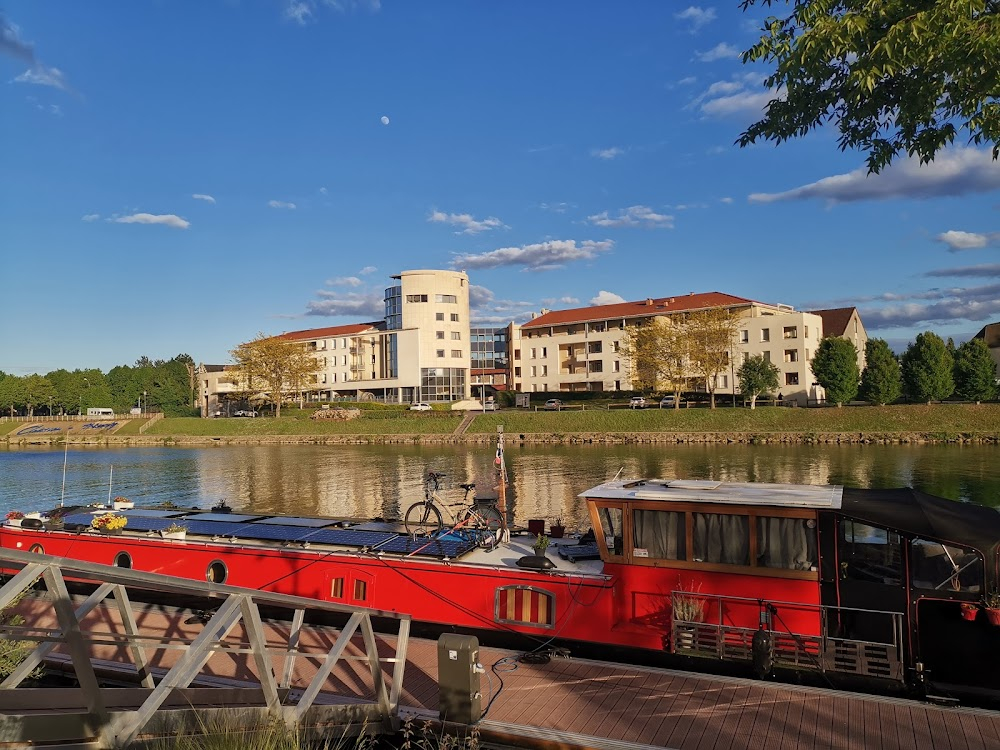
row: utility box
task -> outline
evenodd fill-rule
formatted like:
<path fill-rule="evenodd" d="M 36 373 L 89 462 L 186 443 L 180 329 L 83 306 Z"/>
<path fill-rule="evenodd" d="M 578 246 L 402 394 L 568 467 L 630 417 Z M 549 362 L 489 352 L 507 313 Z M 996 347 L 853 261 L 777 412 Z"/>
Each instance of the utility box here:
<path fill-rule="evenodd" d="M 441 721 L 470 725 L 479 721 L 482 715 L 481 675 L 483 668 L 479 661 L 479 643 L 477 637 L 454 634 L 444 634 L 439 637 L 438 646 L 439 708 Z"/>

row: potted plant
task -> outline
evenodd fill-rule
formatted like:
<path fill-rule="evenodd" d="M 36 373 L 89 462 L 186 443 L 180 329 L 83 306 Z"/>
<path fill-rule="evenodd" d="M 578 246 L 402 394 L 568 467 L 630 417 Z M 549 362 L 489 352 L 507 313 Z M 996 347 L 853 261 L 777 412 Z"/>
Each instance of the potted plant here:
<path fill-rule="evenodd" d="M 134 503 L 127 498 L 122 496 L 118 496 L 113 499 L 112 506 L 113 510 L 126 510 L 134 508 Z"/>
<path fill-rule="evenodd" d="M 973 621 L 977 618 L 979 608 L 976 604 L 968 602 L 964 602 L 960 604 L 961 610 L 961 615 L 964 620 Z"/>
<path fill-rule="evenodd" d="M 1000 591 L 993 591 L 985 594 L 982 600 L 982 606 L 990 623 L 995 626 L 1000 626 Z"/>
<path fill-rule="evenodd" d="M 106 513 L 94 517 L 91 522 L 91 526 L 95 531 L 106 534 L 120 534 L 127 524 L 127 517 L 110 513 Z"/>
<path fill-rule="evenodd" d="M 695 645 L 696 627 L 690 623 L 701 623 L 704 619 L 705 600 L 700 594 L 701 586 L 691 584 L 688 591 L 678 591 L 673 593 L 671 599 L 672 612 L 677 638 L 677 647 L 683 649 L 693 649 Z"/>
<path fill-rule="evenodd" d="M 186 527 L 172 522 L 170 525 L 160 531 L 161 538 L 166 539 L 184 540 L 186 537 Z"/>
<path fill-rule="evenodd" d="M 538 534 L 532 546 L 536 556 L 543 557 L 550 541 L 549 537 L 548 537 L 543 534 Z"/>
<path fill-rule="evenodd" d="M 563 537 L 565 533 L 565 528 L 562 524 L 561 519 L 557 519 L 555 524 L 550 527 L 550 537 L 558 539 Z"/>
<path fill-rule="evenodd" d="M 61 530 L 65 527 L 64 518 L 67 511 L 63 508 L 57 508 L 47 513 L 47 527 L 51 530 Z"/>
<path fill-rule="evenodd" d="M 20 526 L 21 522 L 24 517 L 24 513 L 17 510 L 12 510 L 6 513 L 6 522 L 8 526 Z"/>

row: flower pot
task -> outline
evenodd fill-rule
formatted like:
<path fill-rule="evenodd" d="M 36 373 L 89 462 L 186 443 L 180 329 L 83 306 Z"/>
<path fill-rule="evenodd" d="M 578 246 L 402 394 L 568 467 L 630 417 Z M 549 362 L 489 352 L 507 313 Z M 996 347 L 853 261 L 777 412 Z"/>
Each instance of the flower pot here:
<path fill-rule="evenodd" d="M 984 610 L 990 624 L 996 626 L 1000 626 L 1000 608 L 988 608 Z"/>
<path fill-rule="evenodd" d="M 121 535 L 123 530 L 121 528 L 115 529 L 111 529 L 97 528 L 96 531 L 103 535 Z"/>
<path fill-rule="evenodd" d="M 978 614 L 978 606 L 967 604 L 961 604 L 961 615 L 964 620 L 969 621 L 975 621 Z"/>
<path fill-rule="evenodd" d="M 561 525 L 554 525 L 550 527 L 549 536 L 552 538 L 563 538 L 565 533 L 565 527 Z"/>
<path fill-rule="evenodd" d="M 546 551 L 546 547 L 533 547 L 533 551 L 535 556 L 541 557 L 545 557 Z"/>
<path fill-rule="evenodd" d="M 166 539 L 181 540 L 185 540 L 186 536 L 186 530 L 184 531 L 178 531 L 172 532 L 162 531 L 160 532 L 161 538 Z"/>
<path fill-rule="evenodd" d="M 114 510 L 125 510 L 134 508 L 134 502 L 130 501 L 114 501 L 112 504 Z"/>
<path fill-rule="evenodd" d="M 6 519 L 6 525 L 14 527 L 20 527 L 22 523 L 22 519 L 20 517 L 15 519 Z"/>
<path fill-rule="evenodd" d="M 695 643 L 695 630 L 690 627 L 679 627 L 677 630 L 677 637 L 676 650 L 693 650 Z"/>
<path fill-rule="evenodd" d="M 531 535 L 538 536 L 544 534 L 545 524 L 545 519 L 532 519 L 528 521 L 528 530 Z"/>

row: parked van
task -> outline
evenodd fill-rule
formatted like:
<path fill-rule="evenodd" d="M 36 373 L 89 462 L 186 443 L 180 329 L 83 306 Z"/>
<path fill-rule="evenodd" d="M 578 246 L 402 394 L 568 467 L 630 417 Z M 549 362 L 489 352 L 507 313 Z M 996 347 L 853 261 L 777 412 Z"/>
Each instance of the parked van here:
<path fill-rule="evenodd" d="M 114 418 L 115 414 L 113 409 L 104 407 L 93 407 L 87 409 L 87 417 L 91 418 L 104 419 Z"/>

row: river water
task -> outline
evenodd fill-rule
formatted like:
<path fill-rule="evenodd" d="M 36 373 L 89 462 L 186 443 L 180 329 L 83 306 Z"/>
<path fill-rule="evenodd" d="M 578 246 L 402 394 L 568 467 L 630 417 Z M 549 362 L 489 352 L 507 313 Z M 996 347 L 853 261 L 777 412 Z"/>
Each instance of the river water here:
<path fill-rule="evenodd" d="M 356 517 L 397 517 L 422 496 L 423 478 L 428 471 L 444 472 L 442 496 L 454 503 L 463 499 L 459 483 L 474 481 L 481 496 L 495 496 L 494 452 L 473 446 L 364 446 L 270 445 L 197 448 L 138 447 L 58 449 L 35 447 L 0 450 L 0 510 L 41 510 L 53 507 L 64 497 L 66 505 L 104 501 L 111 495 L 125 496 L 139 504 L 167 501 L 208 508 L 223 499 L 235 509 L 253 512 Z M 612 477 L 685 478 L 881 487 L 908 486 L 953 499 L 1000 507 L 1000 450 L 996 446 L 748 445 L 709 444 L 640 446 L 508 446 L 506 453 L 509 481 L 508 504 L 513 507 L 517 524 L 532 518 L 561 519 L 569 529 L 585 530 L 589 525 L 579 493 Z"/>

